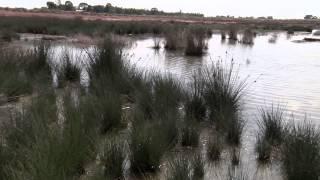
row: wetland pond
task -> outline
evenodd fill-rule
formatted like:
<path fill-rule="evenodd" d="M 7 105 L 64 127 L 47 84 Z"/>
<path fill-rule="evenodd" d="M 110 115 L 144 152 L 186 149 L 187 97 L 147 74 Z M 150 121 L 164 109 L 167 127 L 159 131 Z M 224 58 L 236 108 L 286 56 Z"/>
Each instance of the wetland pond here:
<path fill-rule="evenodd" d="M 250 170 L 250 173 L 256 173 L 256 179 L 280 179 L 279 165 L 275 164 L 275 167 L 267 167 L 272 171 L 264 171 L 262 176 L 258 175 L 255 162 L 254 147 L 256 140 L 258 109 L 264 107 L 270 107 L 279 104 L 288 111 L 288 116 L 295 117 L 287 119 L 302 121 L 306 118 L 319 127 L 320 121 L 320 42 L 300 42 L 303 38 L 311 34 L 305 33 L 297 33 L 293 35 L 288 35 L 284 32 L 268 32 L 266 33 L 260 33 L 255 37 L 253 45 L 246 45 L 239 43 L 229 43 L 228 40 L 222 42 L 220 34 L 213 34 L 208 41 L 208 48 L 204 56 L 200 57 L 186 56 L 183 51 L 167 51 L 163 47 L 158 50 L 151 48 L 154 44 L 152 36 L 129 36 L 128 38 L 132 40 L 132 44 L 124 50 L 125 59 L 139 69 L 159 71 L 161 73 L 171 73 L 182 82 L 188 82 L 192 75 L 198 68 L 206 66 L 217 61 L 221 61 L 227 64 L 233 62 L 238 70 L 239 78 L 246 79 L 247 83 L 243 98 L 243 114 L 246 124 L 241 153 L 241 161 L 244 167 Z M 59 43 L 53 44 L 53 59 L 59 59 L 64 49 L 71 49 L 72 55 L 74 62 L 78 61 L 85 62 L 88 58 L 88 52 L 93 51 L 95 47 L 80 47 L 67 43 Z M 81 83 L 86 84 L 88 80 L 84 77 Z M 29 41 L 23 41 L 23 44 L 28 45 Z M 83 76 L 86 77 L 86 73 L 83 68 Z M 206 178 L 210 179 L 209 173 Z"/>

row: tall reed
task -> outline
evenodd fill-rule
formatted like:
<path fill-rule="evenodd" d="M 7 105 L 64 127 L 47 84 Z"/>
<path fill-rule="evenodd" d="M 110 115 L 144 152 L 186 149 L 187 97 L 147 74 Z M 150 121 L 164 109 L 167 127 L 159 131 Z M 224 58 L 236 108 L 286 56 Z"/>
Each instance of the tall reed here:
<path fill-rule="evenodd" d="M 226 66 L 224 68 L 221 62 L 217 62 L 210 67 L 204 70 L 204 75 L 206 83 L 205 97 L 207 105 L 209 109 L 209 116 L 210 120 L 214 122 L 217 129 L 221 132 L 226 135 L 226 139 L 228 143 L 238 146 L 241 142 L 241 137 L 245 122 L 244 121 L 241 115 L 241 98 L 246 84 L 245 80 L 241 81 L 238 80 L 238 72 L 234 69 L 234 65 Z"/>
<path fill-rule="evenodd" d="M 287 180 L 293 180 L 304 179 L 317 180 L 320 175 L 320 131 L 314 125 L 309 122 L 305 121 L 304 123 L 298 124 L 291 127 L 288 137 L 284 140 L 284 145 L 281 152 L 282 156 L 282 165 L 284 174 Z"/>

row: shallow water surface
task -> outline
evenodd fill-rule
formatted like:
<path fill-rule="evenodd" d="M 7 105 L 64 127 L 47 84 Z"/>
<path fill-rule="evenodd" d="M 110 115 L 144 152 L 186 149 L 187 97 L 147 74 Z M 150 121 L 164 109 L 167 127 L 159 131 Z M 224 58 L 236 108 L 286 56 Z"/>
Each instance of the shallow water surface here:
<path fill-rule="evenodd" d="M 153 38 L 148 36 L 130 37 L 134 43 L 129 47 L 124 50 L 125 59 L 140 69 L 147 70 L 154 70 L 163 73 L 170 72 L 183 82 L 187 82 L 190 78 L 193 72 L 200 68 L 218 61 L 228 64 L 233 62 L 238 70 L 240 79 L 247 79 L 247 85 L 243 100 L 244 107 L 243 108 L 244 117 L 247 122 L 243 140 L 243 147 L 241 151 L 241 160 L 243 165 L 255 179 L 281 179 L 278 165 L 273 165 L 265 171 L 255 171 L 256 168 L 254 151 L 254 147 L 257 128 L 257 115 L 258 109 L 263 107 L 280 104 L 288 110 L 288 121 L 293 121 L 293 116 L 295 120 L 302 121 L 306 118 L 316 124 L 320 125 L 320 42 L 299 42 L 305 37 L 311 34 L 302 33 L 290 36 L 283 32 L 271 33 L 258 34 L 251 46 L 238 43 L 231 44 L 227 41 L 221 41 L 220 35 L 214 33 L 208 41 L 208 49 L 206 54 L 202 57 L 195 57 L 185 56 L 183 51 L 166 51 L 165 49 L 155 50 L 152 48 L 153 44 Z M 93 46 L 86 48 L 65 44 L 57 44 L 53 46 L 53 59 L 58 59 L 66 49 L 71 49 L 70 53 L 73 59 L 80 64 L 86 64 L 89 58 L 88 54 L 94 50 Z M 84 78 L 81 84 L 87 84 L 88 79 Z M 208 178 L 209 180 L 214 171 L 209 171 Z M 83 70 L 84 77 L 86 77 L 86 72 L 84 67 Z"/>

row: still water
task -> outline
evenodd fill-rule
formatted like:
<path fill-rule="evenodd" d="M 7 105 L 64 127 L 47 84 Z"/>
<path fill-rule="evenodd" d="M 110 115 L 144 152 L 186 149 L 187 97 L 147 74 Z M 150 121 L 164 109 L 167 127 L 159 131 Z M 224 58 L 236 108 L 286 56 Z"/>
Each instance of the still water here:
<path fill-rule="evenodd" d="M 171 73 L 183 83 L 187 82 L 195 71 L 199 68 L 209 65 L 217 61 L 221 61 L 227 64 L 234 63 L 239 72 L 239 79 L 247 79 L 247 84 L 243 101 L 244 105 L 243 110 L 245 120 L 247 121 L 243 140 L 242 161 L 243 165 L 256 176 L 254 179 L 280 179 L 279 165 L 270 166 L 268 171 L 260 172 L 264 175 L 259 176 L 256 168 L 254 150 L 254 146 L 257 129 L 257 113 L 259 108 L 268 107 L 279 104 L 287 110 L 288 121 L 302 121 L 306 119 L 311 120 L 315 125 L 320 125 L 320 43 L 314 42 L 299 42 L 305 37 L 311 34 L 302 33 L 289 36 L 285 33 L 281 32 L 271 32 L 257 35 L 253 45 L 245 45 L 238 43 L 228 43 L 228 41 L 221 41 L 220 34 L 213 34 L 208 41 L 208 49 L 206 53 L 203 57 L 195 57 L 185 56 L 183 51 L 167 51 L 162 48 L 159 50 L 153 50 L 153 38 L 149 36 L 128 37 L 133 41 L 132 45 L 124 50 L 125 60 L 136 66 L 138 69 L 159 71 L 161 73 Z M 64 45 L 58 44 L 53 47 L 53 59 L 58 59 L 64 51 L 68 50 L 75 62 L 83 65 L 89 59 L 88 54 L 94 50 L 94 47 L 81 47 L 65 44 Z M 84 78 L 81 83 L 86 84 L 88 79 Z M 85 67 L 83 69 L 83 77 L 86 77 Z M 208 179 L 213 176 L 208 175 Z"/>

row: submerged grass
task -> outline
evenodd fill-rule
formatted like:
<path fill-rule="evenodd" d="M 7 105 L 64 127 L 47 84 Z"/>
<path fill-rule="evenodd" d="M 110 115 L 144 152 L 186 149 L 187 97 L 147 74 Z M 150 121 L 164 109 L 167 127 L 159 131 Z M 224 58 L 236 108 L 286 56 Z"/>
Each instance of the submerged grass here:
<path fill-rule="evenodd" d="M 282 156 L 282 165 L 284 174 L 287 180 L 297 180 L 304 179 L 317 180 L 320 175 L 320 131 L 315 126 L 308 122 L 304 122 L 304 123 L 293 126 L 290 130 L 288 137 L 285 139 L 283 147 L 281 152 Z"/>

